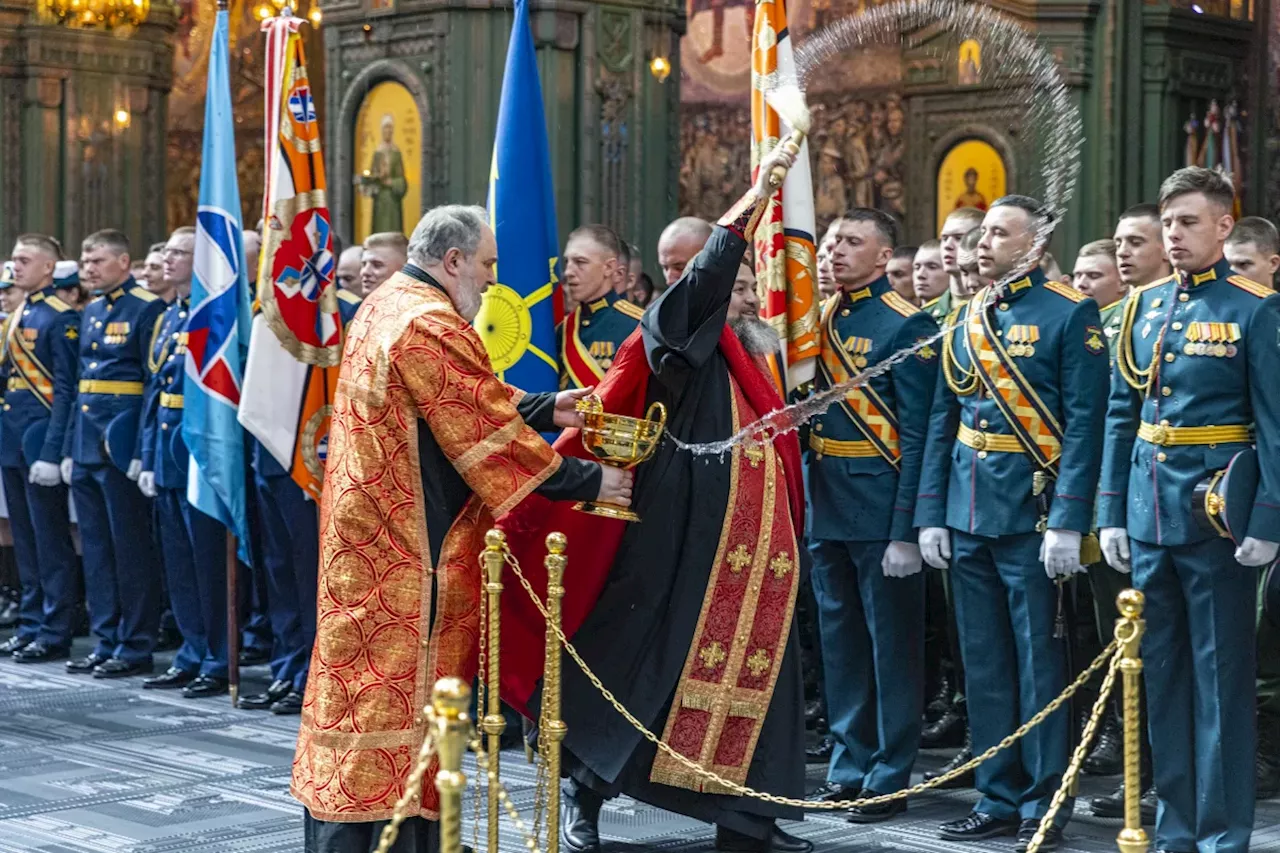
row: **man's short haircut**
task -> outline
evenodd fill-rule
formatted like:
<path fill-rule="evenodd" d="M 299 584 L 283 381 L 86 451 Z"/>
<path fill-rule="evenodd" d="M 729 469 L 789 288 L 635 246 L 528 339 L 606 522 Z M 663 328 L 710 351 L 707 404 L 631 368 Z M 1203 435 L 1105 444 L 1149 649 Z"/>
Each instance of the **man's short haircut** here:
<path fill-rule="evenodd" d="M 983 211 L 973 207 L 963 207 L 955 210 L 948 214 L 946 219 L 955 219 L 970 228 L 980 225 L 985 215 Z"/>
<path fill-rule="evenodd" d="M 82 241 L 82 251 L 88 251 L 99 248 L 106 248 L 118 255 L 125 254 L 130 251 L 130 241 L 124 233 L 115 229 L 103 229 L 91 234 Z"/>
<path fill-rule="evenodd" d="M 38 233 L 23 233 L 16 238 L 15 244 L 33 247 L 51 256 L 55 261 L 63 260 L 64 256 L 60 242 L 52 236 Z"/>
<path fill-rule="evenodd" d="M 1227 212 L 1232 210 L 1235 197 L 1234 188 L 1229 178 L 1218 171 L 1201 167 L 1185 167 L 1174 172 L 1161 184 L 1158 203 L 1161 211 L 1175 198 L 1192 193 L 1200 193 Z"/>
<path fill-rule="evenodd" d="M 961 239 L 958 249 L 968 252 L 975 252 L 982 236 L 982 232 L 981 227 L 975 227 L 967 232 Z"/>
<path fill-rule="evenodd" d="M 1090 242 L 1082 246 L 1079 250 L 1076 259 L 1088 257 L 1099 256 L 1109 258 L 1114 264 L 1116 257 L 1115 240 L 1105 239 Z"/>
<path fill-rule="evenodd" d="M 170 238 L 177 236 L 190 236 L 194 238 L 196 234 L 196 229 L 192 226 L 180 226 L 173 231 Z"/>
<path fill-rule="evenodd" d="M 632 257 L 629 245 L 626 241 L 619 239 L 619 251 L 617 256 L 620 267 L 629 269 L 631 258 Z"/>
<path fill-rule="evenodd" d="M 904 259 L 913 260 L 920 247 L 908 245 L 909 246 L 899 246 L 893 251 L 892 259 Z"/>
<path fill-rule="evenodd" d="M 408 252 L 409 241 L 401 232 L 380 232 L 369 235 L 363 242 L 363 249 L 385 248 L 407 256 Z"/>
<path fill-rule="evenodd" d="M 899 227 L 895 219 L 888 214 L 876 209 L 863 207 L 855 207 L 839 217 L 836 224 L 843 222 L 870 222 L 880 235 L 883 241 L 888 247 L 893 248 L 897 246 L 899 238 Z"/>
<path fill-rule="evenodd" d="M 673 239 L 688 235 L 696 239 L 700 239 L 704 242 L 709 239 L 713 231 L 712 225 L 704 219 L 692 216 L 684 216 L 674 220 L 665 227 L 659 239 L 669 236 Z"/>
<path fill-rule="evenodd" d="M 990 205 L 991 209 L 1009 206 L 1023 210 L 1029 214 L 1033 219 L 1037 219 L 1048 216 L 1048 212 L 1040 201 L 1032 197 L 1018 194 L 1008 194 L 997 199 Z"/>
<path fill-rule="evenodd" d="M 1161 219 L 1159 206 L 1153 203 L 1145 202 L 1131 206 L 1120 214 L 1119 220 L 1140 218 L 1153 220 L 1159 226 Z"/>
<path fill-rule="evenodd" d="M 163 253 L 166 246 L 166 242 L 158 242 L 150 245 L 147 254 L 159 253 Z"/>
<path fill-rule="evenodd" d="M 629 263 L 629 254 L 625 247 L 625 243 L 613 229 L 603 224 L 586 224 L 575 229 L 569 234 L 567 242 L 579 238 L 588 238 L 594 242 L 623 263 Z"/>
<path fill-rule="evenodd" d="M 488 217 L 487 211 L 482 207 L 467 205 L 441 205 L 426 212 L 417 224 L 406 244 L 394 244 L 417 266 L 430 266 L 441 263 L 449 250 L 456 247 L 464 257 L 470 258 L 475 255 Z M 375 234 L 365 240 L 364 248 L 371 248 L 370 240 L 383 235 Z M 393 232 L 381 232 L 386 235 L 393 235 L 404 241 L 403 235 Z"/>
<path fill-rule="evenodd" d="M 940 241 L 936 239 L 931 239 L 925 241 L 918 246 L 917 251 L 940 251 L 941 247 Z"/>
<path fill-rule="evenodd" d="M 1264 218 L 1255 216 L 1249 216 L 1241 219 L 1236 223 L 1226 242 L 1233 245 L 1252 243 L 1258 251 L 1265 255 L 1280 254 L 1280 234 L 1274 224 Z"/>

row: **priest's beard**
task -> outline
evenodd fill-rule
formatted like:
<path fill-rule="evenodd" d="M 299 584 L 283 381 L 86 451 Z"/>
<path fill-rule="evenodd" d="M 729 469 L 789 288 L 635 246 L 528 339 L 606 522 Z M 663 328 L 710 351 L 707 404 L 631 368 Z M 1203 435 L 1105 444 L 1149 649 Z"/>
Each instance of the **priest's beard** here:
<path fill-rule="evenodd" d="M 482 302 L 483 285 L 477 281 L 477 277 L 469 273 L 460 273 L 452 296 L 455 309 L 468 323 L 474 322 Z"/>
<path fill-rule="evenodd" d="M 728 322 L 730 327 L 738 337 L 746 350 L 753 355 L 765 355 L 777 353 L 779 346 L 779 336 L 769 324 L 755 316 L 749 315 L 744 315 Z"/>

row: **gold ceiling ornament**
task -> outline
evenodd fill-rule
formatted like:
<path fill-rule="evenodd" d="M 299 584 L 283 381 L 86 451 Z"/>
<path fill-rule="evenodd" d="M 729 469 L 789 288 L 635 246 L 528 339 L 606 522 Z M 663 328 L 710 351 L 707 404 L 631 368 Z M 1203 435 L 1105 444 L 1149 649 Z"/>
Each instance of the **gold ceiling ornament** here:
<path fill-rule="evenodd" d="M 45 22 L 76 28 L 105 30 L 121 36 L 126 35 L 146 21 L 150 10 L 150 0 L 40 0 L 39 17 Z"/>

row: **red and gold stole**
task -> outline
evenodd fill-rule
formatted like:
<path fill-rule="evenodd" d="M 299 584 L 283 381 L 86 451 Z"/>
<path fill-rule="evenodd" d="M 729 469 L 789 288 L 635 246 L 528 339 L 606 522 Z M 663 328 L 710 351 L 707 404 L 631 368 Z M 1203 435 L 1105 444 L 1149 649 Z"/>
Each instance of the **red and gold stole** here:
<path fill-rule="evenodd" d="M 697 626 L 665 726 L 662 741 L 698 765 L 741 785 L 745 782 L 763 722 L 769 708 L 786 645 L 798 589 L 798 547 L 784 462 L 773 444 L 733 449 L 727 511 Z M 724 792 L 663 751 L 657 752 L 650 781 L 696 791 Z M 737 381 L 730 377 L 734 430 L 758 418 Z"/>
<path fill-rule="evenodd" d="M 562 352 L 565 371 L 572 387 L 583 388 L 596 385 L 604 376 L 605 372 L 599 365 L 581 340 L 579 335 L 582 306 L 580 305 L 565 317 L 562 330 L 563 338 Z"/>

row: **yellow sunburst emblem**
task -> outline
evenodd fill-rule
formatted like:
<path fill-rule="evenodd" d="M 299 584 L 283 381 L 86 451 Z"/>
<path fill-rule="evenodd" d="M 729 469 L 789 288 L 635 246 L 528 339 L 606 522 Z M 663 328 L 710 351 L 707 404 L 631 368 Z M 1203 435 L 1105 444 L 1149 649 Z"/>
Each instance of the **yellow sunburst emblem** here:
<path fill-rule="evenodd" d="M 517 364 L 529 347 L 532 334 L 532 320 L 530 310 L 524 299 L 513 289 L 501 284 L 493 284 L 485 291 L 481 307 L 474 324 L 488 351 L 495 372 L 500 374 Z"/>

